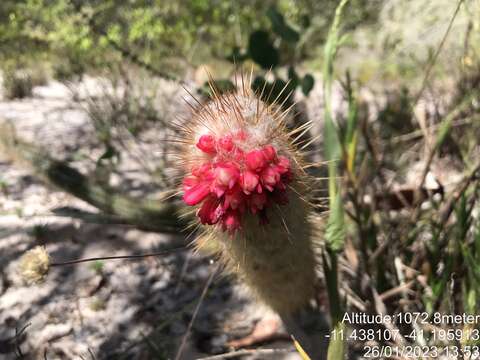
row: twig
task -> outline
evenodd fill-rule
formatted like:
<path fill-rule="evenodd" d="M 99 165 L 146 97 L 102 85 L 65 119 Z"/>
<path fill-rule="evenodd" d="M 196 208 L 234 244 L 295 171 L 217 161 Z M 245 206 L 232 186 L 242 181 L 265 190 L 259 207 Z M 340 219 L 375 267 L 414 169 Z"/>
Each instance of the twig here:
<path fill-rule="evenodd" d="M 184 251 L 187 249 L 183 245 L 182 247 L 170 249 L 164 251 L 145 254 L 129 255 L 111 256 L 99 257 L 85 258 L 62 262 L 53 262 L 49 265 L 53 267 L 56 266 L 60 266 L 73 265 L 81 263 L 88 262 L 103 260 L 131 259 L 136 259 L 150 257 L 161 256 L 173 253 Z"/>
<path fill-rule="evenodd" d="M 454 21 L 457 16 L 461 6 L 464 0 L 459 0 L 457 6 L 441 41 L 433 57 L 429 63 L 427 67 L 423 81 L 420 89 L 416 97 L 414 102 L 412 104 L 412 108 L 416 105 L 421 97 L 427 85 L 428 80 L 431 72 L 444 45 L 453 25 Z"/>
<path fill-rule="evenodd" d="M 457 202 L 466 190 L 473 180 L 477 179 L 477 173 L 480 172 L 480 160 L 474 167 L 472 171 L 465 177 L 457 191 L 455 191 L 447 202 L 443 207 L 440 212 L 439 224 L 445 224 L 448 219 L 453 211 L 455 206 Z"/>
<path fill-rule="evenodd" d="M 403 268 L 403 264 L 400 258 L 397 255 L 394 260 L 394 264 L 399 282 L 402 289 L 402 296 L 406 301 L 407 305 L 406 306 L 406 312 L 411 311 L 410 307 L 408 304 L 408 296 L 404 273 Z M 413 322 L 412 325 L 418 335 L 417 340 L 421 346 L 425 346 L 426 344 L 425 338 L 424 338 L 417 322 Z"/>
<path fill-rule="evenodd" d="M 19 337 L 22 336 L 26 329 L 30 326 L 31 326 L 31 323 L 28 323 L 22 327 L 19 332 L 17 326 L 15 329 L 15 334 L 13 338 L 14 340 L 15 345 L 15 349 L 19 358 L 23 358 L 24 356 L 21 350 L 21 349 L 18 339 L 19 341 Z"/>
<path fill-rule="evenodd" d="M 391 297 L 395 296 L 400 293 L 400 294 L 404 294 L 407 290 L 409 290 L 411 286 L 415 284 L 415 280 L 414 282 L 413 280 L 406 283 L 404 283 L 394 288 L 388 290 L 380 294 L 379 295 L 383 302 L 384 301 Z"/>
<path fill-rule="evenodd" d="M 367 312 L 367 307 L 362 299 L 360 299 L 353 289 L 345 282 L 343 282 L 341 286 L 342 291 L 343 290 L 346 305 L 347 304 L 351 304 L 360 311 L 363 312 Z M 344 264 L 343 268 L 347 267 L 349 267 Z"/>
<path fill-rule="evenodd" d="M 88 347 L 88 351 L 90 355 L 92 360 L 96 360 L 96 357 L 94 353 L 91 349 L 92 348 Z"/>
<path fill-rule="evenodd" d="M 291 353 L 295 351 L 292 349 L 245 349 L 222 354 L 212 356 L 208 357 L 199 358 L 196 360 L 212 360 L 229 359 L 249 355 L 270 355 Z"/>
<path fill-rule="evenodd" d="M 400 143 L 405 142 L 416 140 L 419 138 L 423 137 L 423 130 L 416 130 L 409 133 L 401 135 L 395 136 L 388 140 L 392 145 L 396 145 Z M 478 121 L 478 118 L 473 118 L 469 117 L 467 118 L 463 118 L 451 123 L 451 128 L 458 127 L 466 125 L 470 125 L 472 123 L 476 120 Z M 439 129 L 443 125 L 440 123 L 434 124 L 428 127 L 426 131 L 434 131 Z"/>
<path fill-rule="evenodd" d="M 373 310 L 379 315 L 383 315 L 387 314 L 387 309 L 385 304 L 382 299 L 378 293 L 374 284 L 370 276 L 366 273 L 362 274 L 364 275 L 360 275 L 361 281 L 365 286 L 369 290 L 367 295 L 371 303 L 370 305 L 373 306 Z M 389 331 L 393 333 L 397 333 L 400 335 L 392 339 L 395 344 L 399 346 L 404 346 L 407 342 L 403 335 L 400 332 L 395 323 L 391 322 L 385 322 L 380 324 Z"/>
<path fill-rule="evenodd" d="M 464 0 L 459 0 L 454 13 L 451 18 L 447 29 L 432 59 L 428 65 L 421 87 L 413 102 L 411 103 L 410 107 L 414 109 L 422 95 L 426 87 L 431 71 L 433 68 L 454 23 L 456 17 Z M 437 150 L 441 144 L 437 140 L 433 146 L 429 148 L 426 162 L 420 178 L 419 183 L 415 192 L 414 201 L 417 206 L 412 215 L 412 221 L 417 221 L 419 217 L 420 213 L 419 205 L 420 201 L 420 193 Z M 462 104 L 452 111 L 443 122 L 451 122 L 459 108 L 463 108 Z"/>
<path fill-rule="evenodd" d="M 454 271 L 451 275 L 449 291 L 450 312 L 453 316 L 461 313 L 459 301 L 456 295 L 461 294 L 462 290 L 462 286 L 457 278 L 457 275 Z M 454 341 L 455 345 L 459 349 L 459 353 L 457 356 L 458 360 L 464 360 L 464 355 L 460 340 L 456 336 Z"/>
<path fill-rule="evenodd" d="M 150 334 L 147 336 L 142 335 L 141 339 L 137 339 L 132 342 L 127 348 L 113 354 L 113 355 L 118 357 L 118 359 L 126 360 L 131 358 L 128 355 L 132 349 L 133 349 L 145 342 L 145 340 L 161 333 L 162 330 L 167 326 L 171 324 L 175 321 L 180 319 L 181 317 L 192 309 L 193 309 L 196 304 L 197 300 L 195 299 L 182 306 L 180 311 L 172 313 L 168 316 L 166 320 L 161 321 L 160 324 L 156 325 Z"/>
<path fill-rule="evenodd" d="M 414 205 L 416 205 L 416 208 L 412 215 L 412 219 L 415 223 L 417 221 L 420 214 L 420 210 L 419 206 L 421 201 L 421 193 L 426 179 L 432 163 L 436 153 L 442 144 L 443 140 L 439 140 L 439 136 L 437 134 L 437 140 L 429 150 L 426 161 L 421 174 L 419 183 L 417 184 L 414 196 Z M 447 124 L 450 127 L 454 118 L 458 116 L 467 106 L 471 101 L 471 97 L 468 97 L 463 101 L 448 114 L 445 117 L 440 126 Z"/>
<path fill-rule="evenodd" d="M 215 275 L 216 275 L 218 269 L 217 265 L 212 271 L 206 282 L 193 314 L 188 326 L 186 332 L 182 338 L 178 351 L 175 357 L 175 360 L 180 360 L 184 350 L 185 346 L 193 325 L 204 299 L 211 284 Z"/>

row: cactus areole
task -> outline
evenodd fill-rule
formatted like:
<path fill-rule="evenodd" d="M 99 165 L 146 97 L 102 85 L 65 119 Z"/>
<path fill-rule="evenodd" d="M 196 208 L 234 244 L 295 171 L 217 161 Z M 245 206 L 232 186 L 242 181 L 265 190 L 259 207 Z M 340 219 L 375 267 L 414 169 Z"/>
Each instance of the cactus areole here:
<path fill-rule="evenodd" d="M 245 84 L 238 92 L 221 95 L 215 94 L 213 99 L 195 110 L 191 120 L 182 125 L 179 130 L 181 141 L 180 162 L 184 175 L 181 187 L 185 204 L 195 209 L 195 218 L 202 231 L 196 243 L 199 248 L 207 248 L 214 251 L 230 271 L 240 276 L 259 298 L 279 312 L 290 313 L 300 309 L 313 295 L 315 265 L 312 242 L 313 228 L 308 192 L 310 181 L 295 147 L 292 143 L 292 133 L 286 129 L 285 122 L 289 111 L 283 111 L 280 106 L 266 105 Z"/>

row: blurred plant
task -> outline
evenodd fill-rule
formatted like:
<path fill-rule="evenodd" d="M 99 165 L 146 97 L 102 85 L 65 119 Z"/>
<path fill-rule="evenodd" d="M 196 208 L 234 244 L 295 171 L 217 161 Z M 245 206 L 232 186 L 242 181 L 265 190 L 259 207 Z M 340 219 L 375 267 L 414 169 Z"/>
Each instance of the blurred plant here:
<path fill-rule="evenodd" d="M 50 231 L 49 226 L 46 224 L 35 224 L 30 230 L 29 228 L 28 234 L 38 242 L 44 241 L 46 238 Z"/>
<path fill-rule="evenodd" d="M 3 94 L 6 99 L 20 99 L 32 96 L 34 87 L 39 86 L 47 84 L 48 72 L 44 64 L 38 63 L 33 59 L 23 60 L 24 59 L 3 61 L 0 60 L 0 65 L 3 81 L 2 85 L 3 89 Z"/>
<path fill-rule="evenodd" d="M 142 155 L 140 147 L 141 138 L 144 133 L 153 129 L 163 128 L 160 138 L 165 140 L 167 130 L 170 126 L 164 122 L 157 109 L 157 101 L 158 81 L 147 81 L 143 72 L 121 67 L 120 69 L 109 71 L 106 76 L 98 81 L 100 94 L 89 94 L 84 101 L 80 102 L 83 106 L 94 128 L 97 141 L 103 148 L 95 162 L 95 172 L 97 176 L 96 180 L 108 184 L 112 174 L 118 172 L 124 157 L 134 157 L 151 178 L 150 181 L 161 184 L 166 185 L 166 180 L 161 166 L 164 162 L 155 158 L 154 154 Z"/>
<path fill-rule="evenodd" d="M 424 183 L 432 162 L 451 133 L 452 125 L 463 116 L 469 118 L 479 110 L 472 110 L 471 106 L 478 97 L 477 92 L 470 92 L 452 105 L 453 109 L 442 117 L 432 131 L 422 130 L 425 137 L 426 156 L 424 168 L 419 177 L 418 188 L 392 194 L 385 181 L 383 168 L 388 160 L 400 152 L 387 140 L 379 150 L 378 136 L 389 137 L 396 133 L 400 137 L 414 133 L 412 120 L 415 103 L 406 91 L 400 92 L 399 107 L 388 102 L 384 110 L 379 112 L 375 123 L 369 125 L 361 115 L 349 71 L 343 86 L 347 107 L 344 119 L 335 119 L 331 106 L 331 93 L 335 55 L 344 38 L 339 36 L 339 23 L 342 17 L 342 9 L 348 1 L 342 1 L 339 5 L 325 46 L 324 73 L 325 124 L 324 135 L 325 153 L 329 166 L 329 183 L 330 213 L 326 231 L 326 250 L 323 261 L 333 327 L 337 334 L 345 330 L 345 325 L 341 320 L 344 308 L 348 309 L 353 304 L 342 300 L 344 294 L 353 294 L 362 300 L 361 311 L 383 314 L 387 313 L 421 311 L 440 311 L 453 314 L 478 312 L 478 300 L 475 288 L 476 280 L 476 237 L 478 224 L 474 212 L 478 190 L 479 163 L 472 160 L 466 152 L 464 158 L 468 170 L 457 191 L 438 203 L 433 200 L 433 193 L 425 190 Z M 346 345 L 340 337 L 332 337 L 329 349 L 328 359 L 343 359 Z M 420 264 L 427 277 L 419 276 L 418 292 L 399 291 L 403 287 L 413 288 L 415 275 L 408 274 L 408 269 L 418 269 Z M 400 208 L 410 207 L 411 212 L 394 216 L 388 211 L 401 203 Z M 352 268 L 342 273 L 342 282 L 339 282 L 337 264 L 351 263 Z M 382 295 L 396 292 L 400 295 L 399 301 L 383 300 Z M 418 307 L 408 302 L 410 293 L 414 299 L 422 296 L 424 300 Z M 400 333 L 419 329 L 415 323 L 411 327 L 401 328 Z M 344 245 L 348 246 L 345 260 L 342 255 Z M 372 128 L 377 127 L 376 137 L 372 140 Z M 395 330 L 395 325 L 383 324 L 389 330 Z M 338 182 L 339 173 L 344 180 L 341 188 Z M 399 347 L 404 345 L 403 338 L 397 339 Z M 419 337 L 416 341 L 420 344 L 426 340 Z M 398 170 L 398 163 L 389 163 Z M 427 199 L 431 208 L 424 207 Z M 447 223 L 454 211 L 456 216 Z M 356 227 L 351 228 L 349 219 Z M 349 217 L 343 216 L 345 210 Z M 424 290 L 428 295 L 421 295 Z"/>
<path fill-rule="evenodd" d="M 342 43 L 340 23 L 343 16 L 343 11 L 349 0 L 342 0 L 338 6 L 324 48 L 323 90 L 325 107 L 324 134 L 325 159 L 328 163 L 328 189 L 330 213 L 326 227 L 325 238 L 325 251 L 323 255 L 323 266 L 327 287 L 332 328 L 334 332 L 340 333 L 344 331 L 345 325 L 342 320 L 343 316 L 343 301 L 340 296 L 339 289 L 338 266 L 338 255 L 343 249 L 345 238 L 345 227 L 344 208 L 341 189 L 337 181 L 337 162 L 341 157 L 342 144 L 338 129 L 334 122 L 334 115 L 332 109 L 332 99 L 331 99 L 334 63 L 337 52 Z M 349 96 L 349 102 L 350 114 L 346 142 L 347 151 L 343 151 L 343 155 L 355 157 L 356 140 L 355 135 L 356 116 L 353 96 Z M 329 360 L 339 360 L 344 358 L 345 351 L 344 338 L 333 336 L 330 341 L 327 358 Z M 347 157 L 346 164 L 351 162 Z"/>
<path fill-rule="evenodd" d="M 159 197 L 154 199 L 148 197 L 135 198 L 121 190 L 103 182 L 98 182 L 94 173 L 82 174 L 67 162 L 56 159 L 46 150 L 33 145 L 18 138 L 11 126 L 0 124 L 0 146 L 5 155 L 14 161 L 28 165 L 38 176 L 49 184 L 85 201 L 102 211 L 106 217 L 102 220 L 107 222 L 132 224 L 140 228 L 155 231 L 180 232 L 188 220 L 188 216 L 184 218 L 178 218 L 177 214 L 178 208 L 175 199 L 171 199 L 170 193 L 160 193 Z M 95 215 L 81 212 L 76 216 L 89 215 Z M 22 208 L 17 208 L 18 216 L 21 216 Z"/>
<path fill-rule="evenodd" d="M 148 3 L 111 0 L 101 2 L 91 1 L 70 1 L 66 0 L 42 1 L 25 0 L 19 1 L 5 0 L 0 6 L 0 40 L 4 49 L 9 49 L 0 53 L 0 61 L 7 59 L 17 59 L 24 56 L 39 58 L 52 63 L 55 76 L 61 79 L 69 79 L 85 72 L 108 67 L 111 63 L 126 60 L 144 65 L 154 72 L 170 77 L 176 77 L 184 72 L 190 62 L 198 65 L 213 57 L 224 57 L 224 50 L 241 41 L 241 34 L 238 30 L 259 26 L 262 21 L 257 19 L 257 11 L 263 12 L 267 6 L 264 2 L 257 0 L 243 1 L 242 6 L 226 1 L 194 1 L 177 4 L 167 4 L 159 0 Z"/>
<path fill-rule="evenodd" d="M 261 29 L 255 30 L 250 33 L 247 48 L 242 50 L 239 46 L 233 48 L 232 53 L 226 58 L 231 62 L 239 65 L 248 60 L 252 61 L 273 76 L 273 80 L 268 80 L 265 75 L 257 75 L 251 85 L 252 89 L 261 95 L 262 100 L 270 104 L 276 103 L 288 108 L 293 102 L 293 93 L 299 87 L 306 97 L 314 87 L 314 77 L 308 73 L 301 77 L 297 74 L 296 67 L 304 58 L 301 52 L 301 36 L 309 26 L 309 18 L 305 15 L 302 22 L 297 30 L 286 21 L 284 17 L 275 6 L 270 6 L 265 13 L 270 23 L 269 30 Z M 281 67 L 288 67 L 287 79 L 283 79 L 278 72 Z M 221 80 L 223 87 L 229 90 L 235 86 L 228 80 Z"/>
<path fill-rule="evenodd" d="M 9 187 L 8 183 L 5 179 L 1 178 L 0 179 L 0 192 L 5 196 L 7 196 L 9 192 Z"/>
<path fill-rule="evenodd" d="M 100 297 L 96 296 L 90 301 L 89 306 L 90 309 L 95 312 L 101 311 L 105 309 L 107 305 L 105 300 Z"/>
<path fill-rule="evenodd" d="M 414 131 L 414 125 L 411 110 L 411 99 L 408 88 L 402 86 L 400 92 L 396 91 L 392 94 L 387 94 L 387 103 L 380 111 L 378 115 L 378 120 L 380 123 L 380 129 L 382 137 L 387 137 L 393 133 L 398 134 L 405 134 Z"/>
<path fill-rule="evenodd" d="M 30 74 L 22 70 L 15 70 L 13 71 L 4 71 L 3 78 L 3 83 L 4 95 L 6 99 L 20 99 L 32 96 L 33 82 Z"/>
<path fill-rule="evenodd" d="M 94 271 L 96 275 L 102 275 L 103 273 L 105 264 L 104 261 L 100 260 L 95 260 L 97 261 L 92 262 L 90 266 L 90 268 Z"/>

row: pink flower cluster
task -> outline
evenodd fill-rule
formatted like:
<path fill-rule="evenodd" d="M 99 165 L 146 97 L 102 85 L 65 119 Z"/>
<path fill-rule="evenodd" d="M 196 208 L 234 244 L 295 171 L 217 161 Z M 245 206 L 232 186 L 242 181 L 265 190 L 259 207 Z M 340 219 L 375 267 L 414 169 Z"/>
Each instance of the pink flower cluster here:
<path fill-rule="evenodd" d="M 232 233 L 241 228 L 241 221 L 244 214 L 248 212 L 259 216 L 260 223 L 264 224 L 268 222 L 266 211 L 269 206 L 275 203 L 282 205 L 287 203 L 286 186 L 293 179 L 289 160 L 284 156 L 278 155 L 276 150 L 271 144 L 246 152 L 236 145 L 245 141 L 248 135 L 242 131 L 217 138 L 209 134 L 201 136 L 196 145 L 202 152 L 208 155 L 209 160 L 192 168 L 191 174 L 183 179 L 184 202 L 191 206 L 202 203 L 197 215 L 202 224 L 213 225 L 219 223 L 223 230 Z"/>

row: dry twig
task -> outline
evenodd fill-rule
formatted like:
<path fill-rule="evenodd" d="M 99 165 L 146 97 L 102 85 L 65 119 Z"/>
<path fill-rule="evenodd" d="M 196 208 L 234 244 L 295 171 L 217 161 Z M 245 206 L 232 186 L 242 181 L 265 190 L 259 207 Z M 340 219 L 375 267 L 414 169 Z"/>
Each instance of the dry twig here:
<path fill-rule="evenodd" d="M 248 355 L 272 355 L 290 353 L 294 351 L 293 349 L 245 349 L 222 354 L 196 359 L 199 360 L 213 360 L 230 359 Z"/>
<path fill-rule="evenodd" d="M 218 265 L 212 271 L 210 275 L 207 280 L 198 302 L 190 321 L 186 332 L 182 338 L 178 351 L 175 357 L 175 360 L 180 360 L 182 356 L 185 346 L 193 325 L 204 299 L 211 284 L 215 275 L 216 275 L 218 270 Z"/>

